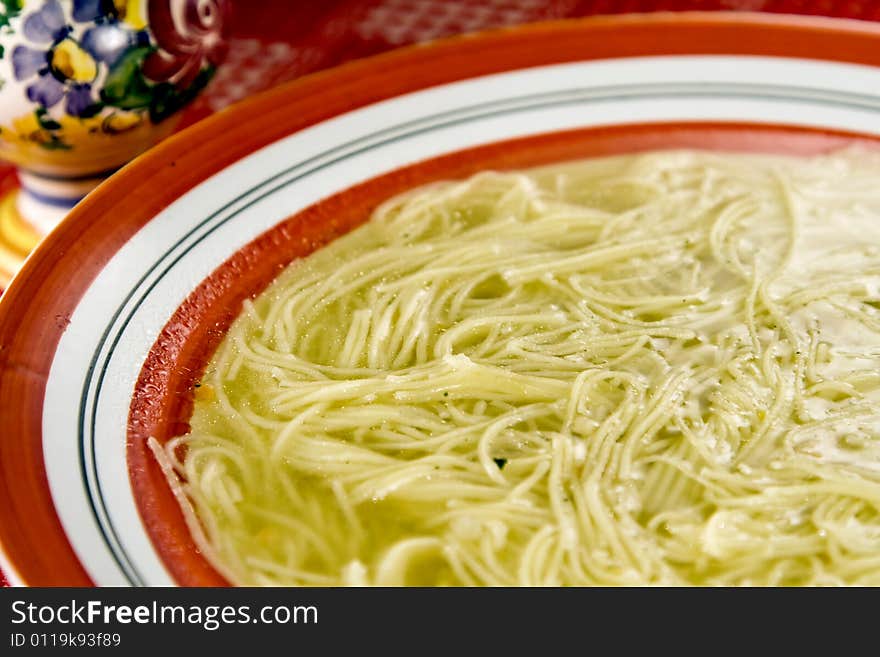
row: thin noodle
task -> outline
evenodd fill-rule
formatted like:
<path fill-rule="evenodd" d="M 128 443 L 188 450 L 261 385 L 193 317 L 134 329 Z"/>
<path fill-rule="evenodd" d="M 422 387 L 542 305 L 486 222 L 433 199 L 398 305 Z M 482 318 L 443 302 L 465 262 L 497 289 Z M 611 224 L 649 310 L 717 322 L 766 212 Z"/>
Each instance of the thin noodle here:
<path fill-rule="evenodd" d="M 190 433 L 163 446 L 149 441 L 198 545 L 210 562 L 234 584 L 281 585 L 828 585 L 880 583 L 880 235 L 880 155 L 854 150 L 809 159 L 672 151 L 573 162 L 519 173 L 486 173 L 413 190 L 381 204 L 367 224 L 289 267 L 266 291 L 246 306 L 209 364 L 197 395 Z"/>

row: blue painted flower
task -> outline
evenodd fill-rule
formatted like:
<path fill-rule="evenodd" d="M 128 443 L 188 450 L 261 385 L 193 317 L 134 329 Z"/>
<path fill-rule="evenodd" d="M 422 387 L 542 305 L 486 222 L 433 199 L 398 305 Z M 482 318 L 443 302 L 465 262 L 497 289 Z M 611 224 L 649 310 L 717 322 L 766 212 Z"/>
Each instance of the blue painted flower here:
<path fill-rule="evenodd" d="M 77 117 L 93 104 L 91 96 L 91 84 L 97 75 L 97 66 L 92 56 L 83 49 L 78 42 L 70 37 L 72 29 L 68 24 L 58 0 L 47 0 L 39 10 L 28 15 L 23 22 L 23 33 L 29 41 L 41 47 L 35 48 L 23 45 L 16 46 L 12 53 L 13 72 L 17 80 L 24 80 L 37 76 L 36 80 L 26 88 L 28 99 L 47 108 L 53 107 L 67 96 L 66 112 Z"/>
<path fill-rule="evenodd" d="M 66 22 L 63 10 L 57 0 L 47 0 L 39 11 L 29 14 L 25 19 L 23 26 L 24 33 L 30 40 L 40 43 L 61 40 L 69 34 L 71 29 Z"/>
<path fill-rule="evenodd" d="M 133 47 L 150 45 L 149 35 L 145 29 L 130 30 L 122 21 L 127 18 L 124 3 L 120 5 L 112 0 L 74 0 L 73 19 L 78 22 L 95 22 L 95 27 L 89 29 L 83 34 L 82 41 L 83 48 L 92 55 L 95 60 L 113 66 L 126 51 Z"/>
<path fill-rule="evenodd" d="M 107 2 L 104 0 L 74 0 L 73 19 L 77 22 L 92 22 L 98 19 L 106 16 L 115 10 L 115 5 L 111 2 Z"/>

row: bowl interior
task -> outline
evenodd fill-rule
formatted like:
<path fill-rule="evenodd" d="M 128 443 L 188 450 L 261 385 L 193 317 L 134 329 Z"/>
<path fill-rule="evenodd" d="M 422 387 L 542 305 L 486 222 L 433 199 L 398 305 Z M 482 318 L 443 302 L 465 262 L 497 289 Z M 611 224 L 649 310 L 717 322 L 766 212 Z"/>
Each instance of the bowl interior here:
<path fill-rule="evenodd" d="M 462 178 L 483 170 L 509 170 L 576 159 L 666 149 L 696 149 L 812 156 L 855 145 L 880 149 L 880 138 L 845 132 L 780 125 L 694 122 L 635 124 L 562 131 L 504 141 L 452 153 L 398 169 L 338 193 L 286 219 L 234 254 L 198 285 L 163 328 L 141 369 L 130 407 L 127 435 L 128 470 L 141 517 L 155 548 L 175 580 L 182 585 L 204 586 L 229 584 L 197 550 L 178 505 L 146 442 L 151 436 L 163 443 L 187 431 L 192 410 L 194 386 L 244 301 L 262 291 L 284 267 L 366 221 L 374 208 L 387 198 L 411 188 L 438 180 Z"/>

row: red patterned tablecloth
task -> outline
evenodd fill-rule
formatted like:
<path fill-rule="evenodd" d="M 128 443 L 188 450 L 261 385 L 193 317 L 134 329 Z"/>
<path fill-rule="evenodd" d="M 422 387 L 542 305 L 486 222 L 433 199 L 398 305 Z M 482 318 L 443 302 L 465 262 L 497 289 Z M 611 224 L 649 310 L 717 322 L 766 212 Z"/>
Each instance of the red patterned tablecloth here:
<path fill-rule="evenodd" d="M 409 44 L 482 29 L 546 20 L 614 13 L 689 10 L 739 10 L 826 15 L 880 21 L 880 0 L 341 0 L 312 3 L 287 3 L 278 1 L 247 3 L 239 0 L 235 16 L 234 37 L 227 65 L 219 73 L 212 87 L 188 118 L 195 119 L 254 93 L 299 76 L 349 60 Z"/>
<path fill-rule="evenodd" d="M 188 111 L 182 126 L 190 124 L 237 101 L 286 81 L 350 60 L 410 44 L 483 29 L 547 20 L 616 13 L 695 10 L 714 11 L 762 11 L 780 13 L 811 14 L 880 21 L 880 0 L 324 0 L 320 2 L 290 2 L 286 0 L 234 1 L 229 57 L 203 96 Z M 9 175 L 9 168 L 0 164 L 0 180 Z M 0 584 L 7 585 L 1 572 Z"/>

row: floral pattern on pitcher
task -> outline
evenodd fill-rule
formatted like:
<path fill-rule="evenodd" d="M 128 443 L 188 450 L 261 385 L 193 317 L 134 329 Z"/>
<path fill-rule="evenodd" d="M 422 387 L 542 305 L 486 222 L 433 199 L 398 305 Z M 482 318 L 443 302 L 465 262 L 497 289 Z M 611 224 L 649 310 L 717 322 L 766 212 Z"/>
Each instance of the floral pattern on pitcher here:
<path fill-rule="evenodd" d="M 15 30 L 12 21 L 19 16 L 23 5 L 23 0 L 0 0 L 0 61 L 4 58 L 6 49 L 3 44 L 3 38 L 15 34 Z M 5 82 L 4 78 L 0 74 L 0 88 L 1 90 Z"/>
<path fill-rule="evenodd" d="M 48 150 L 70 150 L 96 133 L 115 135 L 146 123 L 158 124 L 183 107 L 207 85 L 225 54 L 224 26 L 228 23 L 229 3 L 225 0 L 39 0 L 0 0 L 0 39 L 10 45 L 0 51 L 0 58 L 10 59 L 12 76 L 27 104 L 28 112 L 12 117 L 11 124 L 0 127 L 0 144 L 26 141 Z"/>

